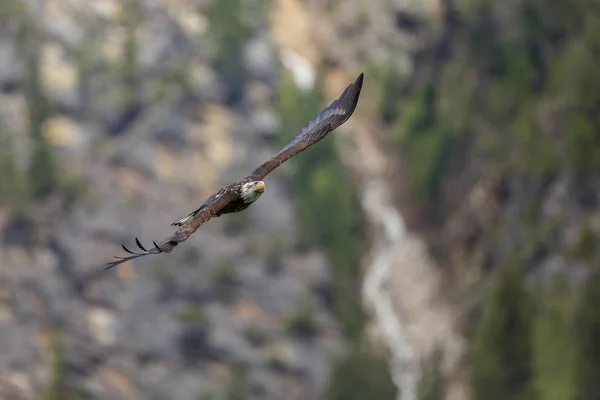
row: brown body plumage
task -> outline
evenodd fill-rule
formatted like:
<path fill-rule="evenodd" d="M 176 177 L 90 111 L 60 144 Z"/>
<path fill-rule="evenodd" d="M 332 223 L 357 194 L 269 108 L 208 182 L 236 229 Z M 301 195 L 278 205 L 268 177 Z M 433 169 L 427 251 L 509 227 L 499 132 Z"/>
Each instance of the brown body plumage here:
<path fill-rule="evenodd" d="M 197 209 L 185 217 L 173 223 L 178 229 L 174 234 L 159 243 L 153 242 L 154 247 L 146 250 L 136 237 L 135 242 L 143 252 L 135 253 L 123 246 L 124 250 L 132 255 L 125 257 L 114 257 L 118 260 L 106 264 L 106 270 L 129 260 L 148 255 L 171 252 L 175 246 L 189 238 L 204 222 L 224 214 L 238 212 L 244 210 L 257 200 L 264 191 L 263 178 L 287 160 L 324 138 L 328 133 L 334 130 L 348 120 L 355 110 L 361 90 L 363 81 L 363 74 L 361 73 L 354 83 L 350 84 L 339 97 L 304 126 L 292 141 L 272 158 L 258 167 L 249 175 L 241 180 L 224 187 L 212 195 Z"/>

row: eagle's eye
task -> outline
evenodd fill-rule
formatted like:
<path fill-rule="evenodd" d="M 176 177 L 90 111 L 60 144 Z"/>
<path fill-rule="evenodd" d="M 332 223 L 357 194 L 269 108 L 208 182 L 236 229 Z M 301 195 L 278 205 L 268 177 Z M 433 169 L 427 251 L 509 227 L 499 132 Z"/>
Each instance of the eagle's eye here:
<path fill-rule="evenodd" d="M 263 181 L 259 181 L 255 183 L 255 191 L 259 192 L 260 193 L 264 192 L 265 188 L 264 182 Z"/>

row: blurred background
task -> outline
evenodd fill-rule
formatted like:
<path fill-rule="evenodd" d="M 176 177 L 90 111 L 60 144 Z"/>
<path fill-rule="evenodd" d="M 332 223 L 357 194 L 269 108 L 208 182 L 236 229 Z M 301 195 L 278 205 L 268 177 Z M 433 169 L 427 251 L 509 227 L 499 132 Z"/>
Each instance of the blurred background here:
<path fill-rule="evenodd" d="M 600 269 L 600 1 L 593 0 L 1 0 L 0 13 L 0 399 L 209 399 L 590 400 L 600 398 Z M 283 165 L 266 178 L 266 193 L 248 210 L 211 221 L 169 256 L 147 257 L 104 272 L 102 266 L 138 235 L 144 244 L 171 234 L 170 223 L 188 214 L 221 186 L 242 177 L 271 156 L 364 70 L 366 82 L 354 117 L 326 139 Z"/>

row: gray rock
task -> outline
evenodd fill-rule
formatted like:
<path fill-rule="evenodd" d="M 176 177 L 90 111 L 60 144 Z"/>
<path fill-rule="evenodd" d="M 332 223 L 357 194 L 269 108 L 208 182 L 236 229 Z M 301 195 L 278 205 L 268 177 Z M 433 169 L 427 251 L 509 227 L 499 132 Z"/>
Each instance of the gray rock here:
<path fill-rule="evenodd" d="M 20 55 L 19 55 L 15 46 L 16 42 L 10 40 L 2 39 L 0 42 L 0 90 L 3 92 L 10 93 L 16 90 L 19 86 L 24 65 L 24 61 Z"/>
<path fill-rule="evenodd" d="M 52 366 L 46 362 L 50 349 L 37 344 L 56 327 L 64 340 L 69 382 L 81 389 L 85 398 L 161 399 L 170 398 L 194 400 L 204 394 L 222 395 L 239 378 L 243 398 L 279 399 L 287 396 L 290 385 L 306 388 L 310 399 L 323 381 L 306 371 L 313 370 L 320 374 L 327 369 L 330 344 L 316 340 L 302 344 L 286 338 L 285 321 L 299 301 L 314 296 L 307 282 L 322 279 L 321 264 L 299 271 L 298 266 L 317 259 L 292 259 L 296 227 L 293 206 L 284 186 L 285 168 L 268 181 L 268 194 L 246 212 L 209 221 L 172 254 L 140 259 L 106 272 L 101 268 L 114 255 L 123 255 L 120 244 L 131 246 L 136 235 L 145 243 L 163 238 L 174 231 L 168 224 L 192 211 L 218 186 L 244 176 L 261 161 L 278 151 L 264 144 L 280 127 L 273 103 L 278 81 L 278 62 L 267 33 L 252 33 L 240 56 L 240 74 L 225 77 L 224 71 L 214 70 L 205 39 L 183 25 L 183 9 L 167 9 L 163 1 L 143 1 L 138 46 L 139 87 L 130 99 L 122 74 L 121 27 L 112 0 L 86 10 L 86 18 L 72 18 L 74 14 L 39 25 L 49 27 L 50 35 L 42 38 L 54 64 L 43 65 L 44 75 L 63 79 L 50 82 L 48 96 L 51 110 L 60 110 L 60 118 L 75 122 L 85 135 L 85 144 L 70 145 L 68 151 L 54 151 L 62 176 L 85 181 L 90 193 L 75 194 L 66 211 L 60 200 L 41 199 L 35 208 L 42 217 L 26 221 L 11 218 L 12 212 L 0 212 L 0 225 L 3 235 L 0 245 L 0 373 L 30 391 L 32 398 L 42 397 L 52 378 Z M 15 116 L 27 121 L 23 89 L 18 83 L 24 70 L 15 33 L 10 30 L 0 41 L 0 90 L 12 93 L 2 97 L 2 119 L 17 127 Z M 92 25 L 116 42 L 103 43 L 104 37 L 89 42 L 98 46 L 84 76 L 73 79 L 74 50 L 81 46 L 81 34 L 89 40 Z M 191 321 L 181 316 L 182 308 L 191 305 L 207 316 L 204 321 Z M 18 136 L 28 155 L 31 148 L 26 123 L 21 125 Z M 314 314 L 319 325 L 326 325 L 332 316 L 324 309 Z M 206 110 L 223 113 L 218 121 L 209 121 Z M 268 274 L 266 263 L 279 264 L 278 274 Z M 214 163 L 211 149 L 221 152 L 221 165 Z M 233 277 L 223 276 L 222 268 L 233 265 Z M 274 351 L 274 345 L 283 343 L 287 350 Z M 9 301 L 5 301 L 2 287 L 8 287 Z M 69 72 L 55 66 L 67 65 Z"/>
<path fill-rule="evenodd" d="M 273 50 L 273 44 L 267 35 L 259 35 L 248 41 L 244 48 L 244 59 L 246 71 L 250 74 L 252 78 L 263 80 L 267 80 L 277 73 L 278 63 Z"/>

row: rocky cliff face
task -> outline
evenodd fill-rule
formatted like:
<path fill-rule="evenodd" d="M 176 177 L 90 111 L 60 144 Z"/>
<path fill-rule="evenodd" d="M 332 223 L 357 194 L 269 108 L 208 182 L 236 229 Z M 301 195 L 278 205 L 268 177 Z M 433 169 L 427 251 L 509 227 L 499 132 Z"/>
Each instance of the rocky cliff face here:
<path fill-rule="evenodd" d="M 345 343 L 337 323 L 318 293 L 331 282 L 330 265 L 321 251 L 295 248 L 297 221 L 286 185 L 285 168 L 267 181 L 268 195 L 245 213 L 208 224 L 179 252 L 104 272 L 101 266 L 137 235 L 145 242 L 170 233 L 169 224 L 190 211 L 223 184 L 240 177 L 277 150 L 280 142 L 272 142 L 280 123 L 272 104 L 279 72 L 278 62 L 258 4 L 242 11 L 250 22 L 229 19 L 224 9 L 207 2 L 108 2 L 5 2 L 1 7 L 0 64 L 2 162 L 15 168 L 2 170 L 3 204 L 0 208 L 1 353 L 2 395 L 8 398 L 67 398 L 192 399 L 216 397 L 273 399 L 318 398 L 326 386 L 331 362 L 343 353 Z M 222 53 L 224 46 L 233 46 L 237 53 Z M 218 30 L 221 22 L 231 30 Z M 47 149 L 54 157 L 43 158 Z M 222 4 L 226 9 L 239 3 Z"/>

